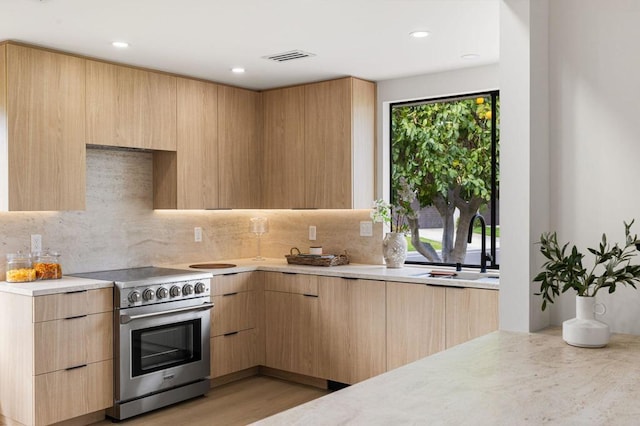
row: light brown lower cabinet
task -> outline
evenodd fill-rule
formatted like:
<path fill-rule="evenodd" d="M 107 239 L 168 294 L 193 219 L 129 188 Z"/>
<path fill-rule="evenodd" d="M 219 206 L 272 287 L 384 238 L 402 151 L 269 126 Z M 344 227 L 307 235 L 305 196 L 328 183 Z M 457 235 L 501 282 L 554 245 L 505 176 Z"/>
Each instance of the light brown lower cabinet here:
<path fill-rule="evenodd" d="M 386 347 L 387 365 L 387 370 L 394 369 L 445 349 L 445 288 L 441 287 L 418 284 L 386 282 L 387 293 L 386 297 L 387 335 Z"/>
<path fill-rule="evenodd" d="M 498 329 L 499 323 L 499 315 L 498 311 L 499 305 L 499 291 L 495 290 L 468 288 L 460 288 L 446 287 L 446 347 L 448 348 L 494 331 Z"/>
<path fill-rule="evenodd" d="M 353 384 L 382 373 L 386 371 L 386 333 L 385 282 L 359 279 L 351 279 L 320 276 L 318 280 L 320 337 L 320 377 L 343 383 Z"/>
<path fill-rule="evenodd" d="M 211 338 L 210 342 L 211 378 L 216 378 L 260 365 L 264 363 L 264 342 L 262 333 L 264 297 L 262 278 L 262 272 L 247 272 L 221 275 L 215 276 L 212 281 L 211 299 L 214 304 L 211 316 Z"/>
<path fill-rule="evenodd" d="M 0 328 L 0 372 L 0 414 L 7 419 L 25 425 L 48 425 L 103 410 L 111 406 L 113 402 L 113 297 L 112 288 L 100 289 L 33 297 L 0 292 L 0 324 L 7 325 Z"/>

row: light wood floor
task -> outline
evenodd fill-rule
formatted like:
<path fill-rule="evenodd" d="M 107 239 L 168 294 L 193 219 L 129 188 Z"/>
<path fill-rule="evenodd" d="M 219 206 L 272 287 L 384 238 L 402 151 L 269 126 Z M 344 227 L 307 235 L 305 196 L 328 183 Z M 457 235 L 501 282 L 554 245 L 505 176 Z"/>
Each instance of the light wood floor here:
<path fill-rule="evenodd" d="M 207 395 L 119 422 L 123 426 L 166 426 L 187 425 L 191 426 L 238 425 L 245 425 L 325 395 L 330 391 L 264 376 L 254 376 L 212 389 Z M 113 424 L 109 419 L 93 424 L 93 426 L 112 426 Z"/>

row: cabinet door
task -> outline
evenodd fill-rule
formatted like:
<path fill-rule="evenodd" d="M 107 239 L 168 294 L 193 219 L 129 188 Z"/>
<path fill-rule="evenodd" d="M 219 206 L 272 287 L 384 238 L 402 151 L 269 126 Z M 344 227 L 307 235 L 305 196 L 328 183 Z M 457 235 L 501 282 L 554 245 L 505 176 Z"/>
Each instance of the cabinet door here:
<path fill-rule="evenodd" d="M 263 129 L 264 135 L 263 180 L 263 208 L 305 208 L 305 177 L 304 110 L 304 86 L 297 86 L 263 92 Z"/>
<path fill-rule="evenodd" d="M 291 273 L 265 272 L 263 276 L 264 286 L 265 291 L 266 290 L 300 294 L 304 295 L 318 295 L 318 277 L 314 275 Z"/>
<path fill-rule="evenodd" d="M 345 209 L 352 208 L 352 177 L 351 161 L 352 157 L 351 98 L 351 78 L 342 79 L 306 85 L 305 90 L 305 180 L 306 208 L 324 208 Z"/>
<path fill-rule="evenodd" d="M 261 364 L 258 347 L 259 338 L 257 329 L 250 329 L 214 337 L 211 340 L 211 377 L 214 378 L 246 369 Z"/>
<path fill-rule="evenodd" d="M 448 348 L 494 331 L 498 329 L 498 307 L 499 291 L 493 290 L 466 288 L 456 288 L 448 287 L 446 291 L 446 347 Z"/>
<path fill-rule="evenodd" d="M 319 373 L 318 333 L 319 329 L 318 318 L 319 305 L 317 296 L 288 293 L 265 291 L 265 330 L 266 352 L 266 365 L 269 367 L 305 375 L 317 377 Z"/>
<path fill-rule="evenodd" d="M 211 336 L 216 336 L 238 331 L 255 328 L 256 324 L 256 294 L 252 291 L 247 292 L 233 293 L 212 297 L 215 306 L 211 316 Z"/>
<path fill-rule="evenodd" d="M 58 371 L 40 375 L 34 377 L 35 399 L 35 425 L 47 425 L 105 409 L 113 405 L 113 360 L 89 364 L 79 368 Z"/>
<path fill-rule="evenodd" d="M 6 90 L 7 98 L 6 112 L 0 120 L 6 119 L 8 128 L 6 145 L 8 156 L 0 171 L 3 175 L 2 181 L 7 183 L 0 190 L 0 207 L 6 210 L 83 210 L 85 206 L 85 191 L 86 155 L 84 135 L 85 131 L 85 59 L 16 45 L 8 44 L 6 48 L 6 79 L 0 82 L 0 86 Z M 3 54 L 0 60 L 1 68 L 5 59 Z M 4 97 L 0 102 L 0 109 L 3 109 Z M 0 136 L 0 147 L 3 142 Z"/>
<path fill-rule="evenodd" d="M 386 307 L 387 333 L 387 371 L 422 358 L 445 349 L 445 288 L 425 285 L 387 282 L 387 303 Z"/>
<path fill-rule="evenodd" d="M 218 169 L 217 96 L 218 85 L 184 78 L 177 78 L 177 133 L 176 152 L 166 151 L 154 151 L 154 208 L 189 209 L 218 208 Z"/>
<path fill-rule="evenodd" d="M 95 61 L 87 61 L 86 86 L 87 108 L 87 142 L 89 144 L 176 151 L 176 77 L 149 71 Z"/>
<path fill-rule="evenodd" d="M 213 276 L 211 283 L 211 292 L 212 296 L 223 295 L 232 293 L 245 292 L 254 289 L 259 285 L 253 286 L 251 282 L 261 276 L 256 272 L 248 272 L 246 273 L 235 273 Z"/>
<path fill-rule="evenodd" d="M 112 332 L 113 326 L 113 315 L 110 311 L 104 313 L 59 320 L 47 321 L 34 324 L 34 341 L 35 345 L 34 352 L 35 356 L 34 365 L 35 375 L 79 366 L 90 363 L 107 360 L 113 358 L 113 336 Z"/>
<path fill-rule="evenodd" d="M 319 277 L 320 322 L 321 326 L 320 346 L 322 353 L 320 371 L 321 376 L 335 381 L 352 384 L 382 373 L 386 371 L 386 337 L 385 282 L 328 277 Z"/>
<path fill-rule="evenodd" d="M 218 152 L 220 161 L 212 166 L 218 168 L 219 184 L 219 207 L 224 208 L 260 208 L 261 204 L 260 184 L 261 168 L 260 159 L 263 152 L 258 141 L 258 128 L 260 117 L 258 113 L 260 106 L 260 93 L 226 86 L 220 86 L 218 93 L 218 137 L 219 145 Z"/>

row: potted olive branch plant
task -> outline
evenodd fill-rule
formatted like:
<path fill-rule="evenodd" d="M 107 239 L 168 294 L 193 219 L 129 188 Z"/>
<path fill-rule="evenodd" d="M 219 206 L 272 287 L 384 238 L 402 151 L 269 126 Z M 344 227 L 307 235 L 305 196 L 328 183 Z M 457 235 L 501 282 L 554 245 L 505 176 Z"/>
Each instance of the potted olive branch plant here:
<path fill-rule="evenodd" d="M 404 177 L 399 177 L 399 188 L 396 199 L 396 204 L 392 205 L 381 199 L 375 200 L 373 206 L 370 216 L 374 222 L 382 222 L 390 225 L 390 232 L 386 233 L 383 243 L 383 256 L 385 260 L 385 264 L 390 268 L 400 268 L 403 266 L 407 256 L 407 245 L 406 234 L 409 230 L 408 219 L 417 217 L 417 213 L 413 209 L 411 205 L 416 198 L 415 192 Z"/>
<path fill-rule="evenodd" d="M 570 289 L 576 292 L 576 318 L 563 322 L 563 339 L 574 346 L 599 347 L 606 345 L 609 339 L 609 327 L 595 319 L 594 313 L 604 314 L 605 309 L 604 305 L 595 303 L 595 297 L 599 290 L 607 288 L 609 293 L 614 293 L 618 285 L 627 285 L 637 289 L 636 284 L 640 282 L 640 265 L 631 265 L 631 260 L 636 254 L 637 235 L 631 235 L 633 220 L 629 223 L 624 222 L 625 234 L 625 245 L 621 248 L 617 243 L 612 246 L 607 241 L 606 234 L 603 234 L 598 248 L 587 248 L 595 258 L 593 266 L 589 268 L 584 267 L 582 262 L 585 256 L 574 245 L 569 249 L 569 242 L 560 247 L 556 232 L 541 234 L 540 251 L 547 260 L 542 266 L 543 270 L 534 278 L 533 282 L 540 282 L 540 291 L 534 294 L 542 296 L 542 310 L 546 309 L 548 303 L 553 303 L 556 297 Z M 603 309 L 599 312 L 595 312 L 599 308 Z"/>

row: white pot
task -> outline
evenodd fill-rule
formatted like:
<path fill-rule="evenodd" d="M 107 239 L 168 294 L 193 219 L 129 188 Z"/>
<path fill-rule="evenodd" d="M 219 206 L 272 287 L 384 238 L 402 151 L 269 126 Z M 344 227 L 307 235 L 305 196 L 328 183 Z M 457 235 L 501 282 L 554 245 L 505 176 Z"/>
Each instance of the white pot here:
<path fill-rule="evenodd" d="M 606 309 L 605 305 L 596 302 L 594 297 L 576 296 L 576 318 L 571 319 L 563 322 L 563 340 L 573 346 L 594 348 L 606 346 L 610 339 L 610 330 L 608 325 L 595 319 L 596 314 L 601 315 L 605 313 Z"/>
<path fill-rule="evenodd" d="M 407 241 L 404 233 L 389 232 L 385 236 L 383 243 L 383 255 L 387 268 L 402 268 L 407 257 Z"/>

